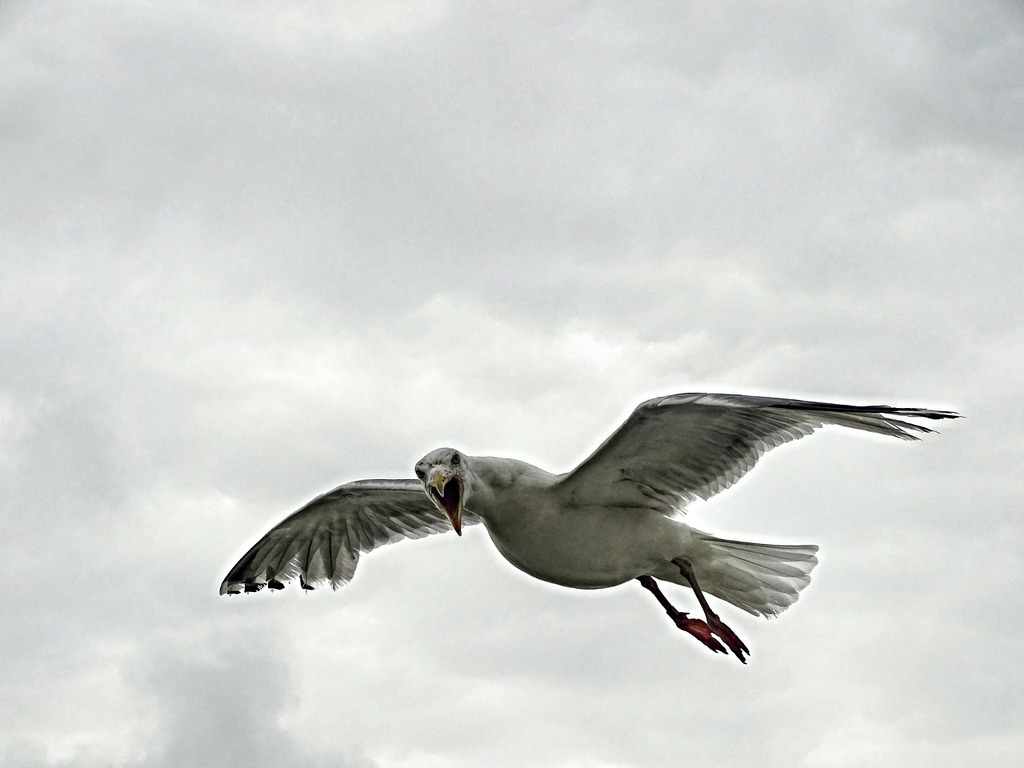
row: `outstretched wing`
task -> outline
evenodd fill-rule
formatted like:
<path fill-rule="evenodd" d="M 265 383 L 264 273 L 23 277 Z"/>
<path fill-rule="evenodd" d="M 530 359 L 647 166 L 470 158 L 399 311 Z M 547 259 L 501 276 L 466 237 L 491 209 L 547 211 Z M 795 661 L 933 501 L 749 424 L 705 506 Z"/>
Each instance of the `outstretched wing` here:
<path fill-rule="evenodd" d="M 838 425 L 913 441 L 934 430 L 904 419 L 911 418 L 936 419 L 959 418 L 957 413 L 916 408 L 897 408 L 881 405 L 861 406 L 739 395 L 691 393 L 653 399 L 640 404 L 620 427 L 593 454 L 559 481 L 564 491 L 579 502 L 653 507 L 669 514 L 696 498 L 707 499 L 737 482 L 769 449 L 805 436 L 825 425 Z"/>
<path fill-rule="evenodd" d="M 419 538 L 451 529 L 451 524 L 426 496 L 420 483 L 415 480 L 365 480 L 345 484 L 314 499 L 266 533 L 231 569 L 220 586 L 220 595 L 259 591 L 265 586 L 277 590 L 297 577 L 305 590 L 328 583 L 335 589 L 351 581 L 360 555 L 382 545 L 406 538 Z M 476 523 L 479 519 L 467 512 L 462 519 L 464 524 Z"/>

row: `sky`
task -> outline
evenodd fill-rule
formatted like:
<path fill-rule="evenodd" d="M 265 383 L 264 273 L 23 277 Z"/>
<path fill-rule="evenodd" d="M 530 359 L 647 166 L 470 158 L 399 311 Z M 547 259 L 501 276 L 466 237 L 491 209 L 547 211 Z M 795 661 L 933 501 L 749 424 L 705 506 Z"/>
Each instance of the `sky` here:
<path fill-rule="evenodd" d="M 1024 10 L 1018 2 L 738 3 L 356 2 L 9 0 L 0 4 L 0 649 L 0 766 L 339 766 L 343 768 L 749 766 L 798 767 L 1017 765 L 1024 750 L 1024 671 L 1019 658 L 1024 569 L 1021 391 L 1024 387 L 1024 130 Z M 560 473 L 580 462 L 644 398 L 684 391 L 719 391 L 951 409 L 966 415 L 918 444 L 833 429 L 775 451 L 736 487 L 688 511 L 690 524 L 726 537 L 820 545 L 820 565 L 798 604 L 771 622 L 716 604 L 753 653 L 746 667 L 679 633 L 639 584 L 583 593 L 535 582 L 503 561 L 480 528 L 387 546 L 365 557 L 344 590 L 217 597 L 225 571 L 273 524 L 317 494 L 360 477 L 411 477 L 413 463 L 436 446 L 523 459 Z M 682 610 L 697 610 L 685 589 L 666 588 Z"/>

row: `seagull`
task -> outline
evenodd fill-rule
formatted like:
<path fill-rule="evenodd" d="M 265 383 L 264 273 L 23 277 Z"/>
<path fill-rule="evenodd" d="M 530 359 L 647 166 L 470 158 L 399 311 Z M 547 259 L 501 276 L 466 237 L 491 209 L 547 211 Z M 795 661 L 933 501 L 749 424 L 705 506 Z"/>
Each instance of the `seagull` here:
<path fill-rule="evenodd" d="M 709 605 L 710 595 L 756 616 L 775 617 L 795 602 L 817 563 L 817 546 L 768 544 L 720 538 L 693 528 L 680 518 L 688 502 L 709 498 L 735 484 L 767 451 L 831 424 L 912 441 L 935 430 L 906 419 L 959 419 L 959 414 L 947 411 L 874 405 L 864 406 L 728 394 L 688 393 L 646 400 L 585 460 L 570 472 L 556 475 L 517 459 L 469 455 L 447 446 L 429 452 L 414 465 L 415 478 L 351 481 L 314 499 L 267 532 L 230 570 L 220 586 L 220 595 L 279 590 L 296 579 L 304 591 L 328 584 L 335 589 L 351 581 L 360 555 L 388 543 L 451 530 L 461 536 L 463 525 L 482 523 L 495 547 L 513 566 L 540 580 L 575 589 L 606 589 L 635 580 L 651 593 L 676 626 L 714 652 L 733 653 L 743 664 L 751 651 Z M 690 588 L 703 614 L 703 620 L 676 609 L 661 591 L 659 580 Z"/>

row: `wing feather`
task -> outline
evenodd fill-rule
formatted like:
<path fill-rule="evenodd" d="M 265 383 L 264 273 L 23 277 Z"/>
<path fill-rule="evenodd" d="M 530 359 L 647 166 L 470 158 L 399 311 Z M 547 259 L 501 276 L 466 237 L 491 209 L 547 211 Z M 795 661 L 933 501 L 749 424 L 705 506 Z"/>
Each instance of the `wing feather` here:
<path fill-rule="evenodd" d="M 707 499 L 734 484 L 753 467 L 762 455 L 777 446 L 806 436 L 825 425 L 836 425 L 911 440 L 934 430 L 906 419 L 958 419 L 957 413 L 917 408 L 897 408 L 881 405 L 862 406 L 740 395 L 689 393 L 658 398 L 641 403 L 626 420 L 591 456 L 559 480 L 563 490 L 578 502 L 654 507 L 668 514 L 697 498 Z"/>
<path fill-rule="evenodd" d="M 418 538 L 452 529 L 447 518 L 428 500 L 418 480 L 365 480 L 345 484 L 314 499 L 270 530 L 231 568 L 220 587 L 220 595 L 257 591 L 268 585 L 274 590 L 297 578 L 306 589 L 328 584 L 335 589 L 349 582 L 354 574 L 360 554 L 406 538 Z M 463 518 L 464 525 L 476 523 L 479 519 L 467 511 Z"/>

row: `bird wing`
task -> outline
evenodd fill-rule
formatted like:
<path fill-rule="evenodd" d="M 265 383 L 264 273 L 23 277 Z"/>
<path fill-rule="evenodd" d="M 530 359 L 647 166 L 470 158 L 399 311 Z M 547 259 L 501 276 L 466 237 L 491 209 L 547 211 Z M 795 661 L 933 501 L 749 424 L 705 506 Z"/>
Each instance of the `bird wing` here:
<path fill-rule="evenodd" d="M 265 586 L 278 590 L 297 577 L 305 590 L 328 583 L 335 589 L 349 582 L 353 576 L 360 554 L 405 538 L 419 538 L 451 529 L 451 524 L 426 496 L 420 483 L 415 480 L 364 480 L 345 484 L 314 499 L 267 532 L 231 569 L 220 586 L 220 594 L 258 591 Z M 477 517 L 467 512 L 463 516 L 464 525 L 479 522 Z"/>
<path fill-rule="evenodd" d="M 896 408 L 882 405 L 860 406 L 741 395 L 694 393 L 665 396 L 641 403 L 626 420 L 592 455 L 558 481 L 563 489 L 575 502 L 650 507 L 669 514 L 696 498 L 707 499 L 737 482 L 770 449 L 808 435 L 824 425 L 838 425 L 914 441 L 932 429 L 903 419 L 910 418 L 938 419 L 959 418 L 957 413 L 916 408 Z"/>

